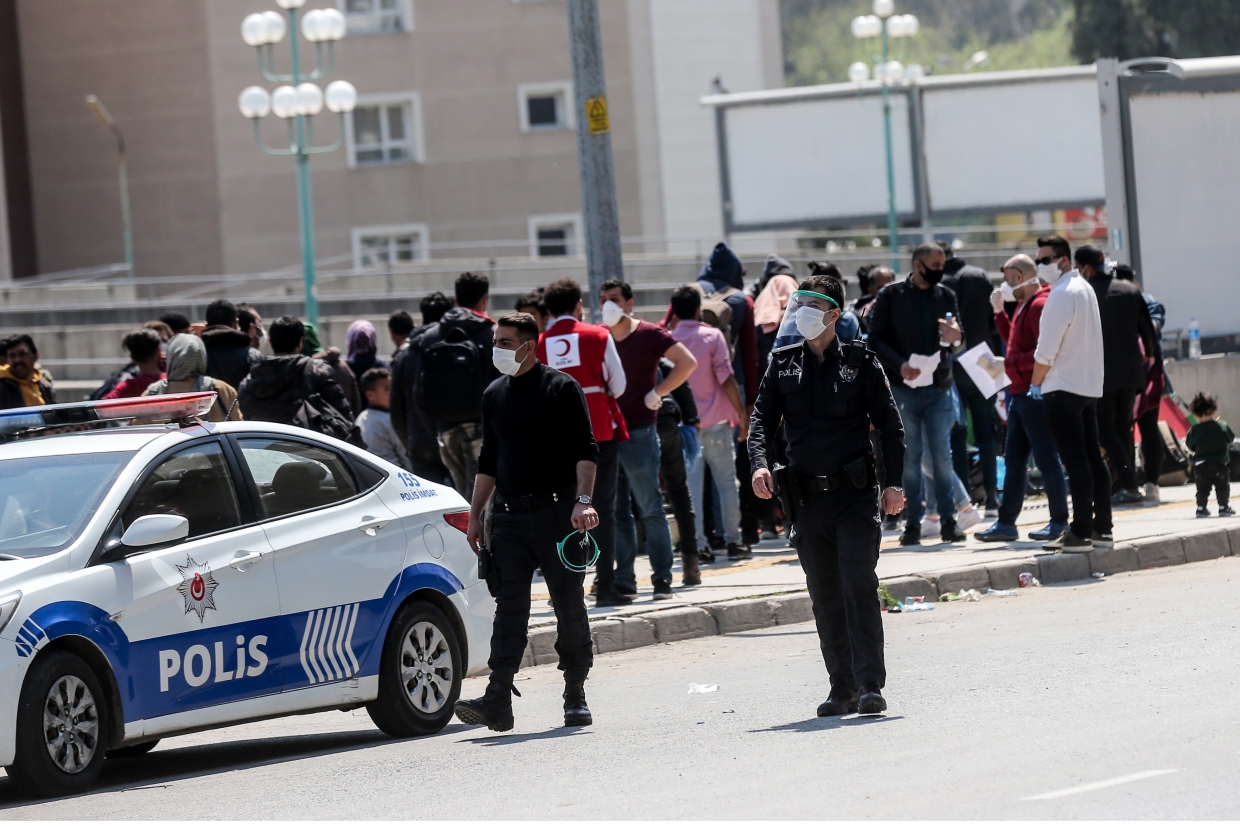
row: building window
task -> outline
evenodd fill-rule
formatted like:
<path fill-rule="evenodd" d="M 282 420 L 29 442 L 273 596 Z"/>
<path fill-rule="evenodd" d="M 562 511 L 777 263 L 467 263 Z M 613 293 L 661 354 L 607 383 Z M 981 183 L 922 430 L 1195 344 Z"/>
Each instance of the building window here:
<path fill-rule="evenodd" d="M 364 166 L 423 161 L 422 151 L 420 99 L 415 93 L 400 96 L 384 97 L 361 96 L 357 106 L 349 118 L 349 161 L 351 166 Z"/>
<path fill-rule="evenodd" d="M 368 34 L 394 32 L 411 32 L 414 28 L 412 0 L 339 0 L 340 10 L 346 14 L 348 34 Z"/>
<path fill-rule="evenodd" d="M 530 249 L 530 257 L 535 258 L 574 257 L 581 255 L 582 226 L 580 215 L 574 214 L 535 216 L 529 219 Z"/>
<path fill-rule="evenodd" d="M 382 269 L 392 266 L 399 266 L 430 259 L 426 226 L 421 224 L 353 228 L 352 243 L 355 269 Z"/>
<path fill-rule="evenodd" d="M 523 84 L 518 87 L 519 116 L 522 132 L 535 132 L 574 129 L 575 124 L 573 116 L 572 91 L 571 84 L 567 82 Z"/>

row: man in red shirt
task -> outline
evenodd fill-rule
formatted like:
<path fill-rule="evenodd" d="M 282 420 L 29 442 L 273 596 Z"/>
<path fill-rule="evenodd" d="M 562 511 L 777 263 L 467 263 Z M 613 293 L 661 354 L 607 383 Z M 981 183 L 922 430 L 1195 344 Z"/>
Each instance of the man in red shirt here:
<path fill-rule="evenodd" d="M 593 500 L 600 521 L 593 534 L 600 549 L 596 568 L 596 606 L 624 606 L 632 603 L 632 597 L 617 590 L 615 565 L 617 488 L 620 445 L 629 438 L 624 419 L 617 401 L 626 392 L 626 375 L 614 342 L 607 328 L 582 323 L 582 290 L 574 280 L 562 279 L 549 285 L 538 299 L 545 309 L 547 324 L 539 339 L 537 350 L 539 362 L 574 377 L 585 394 L 594 438 L 599 448 Z M 532 294 L 521 300 L 535 299 Z"/>
<path fill-rule="evenodd" d="M 609 280 L 603 284 L 599 297 L 605 322 L 609 327 L 626 374 L 627 388 L 618 401 L 631 438 L 619 447 L 621 475 L 617 486 L 616 547 L 618 588 L 637 590 L 634 566 L 637 549 L 637 533 L 630 502 L 635 499 L 639 516 L 645 528 L 645 541 L 653 571 L 654 600 L 672 598 L 673 551 L 670 532 L 664 512 L 660 488 L 661 448 L 657 430 L 657 416 L 664 396 L 684 383 L 697 366 L 697 361 L 685 346 L 675 341 L 667 331 L 651 323 L 637 320 L 631 315 L 634 304 L 632 288 L 620 280 Z M 658 366 L 663 357 L 673 363 L 673 369 L 663 381 L 658 381 Z"/>
<path fill-rule="evenodd" d="M 1012 382 L 1008 389 L 1008 415 L 1005 453 L 1006 473 L 998 520 L 988 529 L 975 535 L 982 541 L 1014 541 L 1020 539 L 1015 522 L 1021 510 L 1025 493 L 1029 458 L 1031 453 L 1042 475 L 1049 502 L 1050 522 L 1043 528 L 1030 533 L 1030 539 L 1043 542 L 1060 538 L 1066 530 L 1069 519 L 1066 484 L 1059 458 L 1045 415 L 1042 401 L 1029 396 L 1042 312 L 1052 287 L 1039 283 L 1035 263 L 1027 255 L 1016 255 L 1003 266 L 1006 290 L 996 288 L 991 298 L 998 330 L 1006 343 L 1005 370 Z M 1005 310 L 1005 300 L 1019 303 L 1010 320 Z"/>
<path fill-rule="evenodd" d="M 151 384 L 163 378 L 165 358 L 162 343 L 158 334 L 153 330 L 143 328 L 131 332 L 124 337 L 122 344 L 129 354 L 131 360 L 138 369 L 138 373 L 123 380 L 101 398 L 106 400 L 141 396 Z"/>

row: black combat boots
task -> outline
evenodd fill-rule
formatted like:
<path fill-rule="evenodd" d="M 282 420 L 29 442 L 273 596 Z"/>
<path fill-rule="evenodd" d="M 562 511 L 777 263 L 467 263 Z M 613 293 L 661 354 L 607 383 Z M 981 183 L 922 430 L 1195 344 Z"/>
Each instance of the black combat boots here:
<path fill-rule="evenodd" d="M 817 717 L 835 717 L 858 712 L 859 694 L 856 688 L 833 687 L 827 700 L 817 708 Z"/>
<path fill-rule="evenodd" d="M 565 672 L 565 689 L 563 694 L 564 704 L 564 726 L 569 727 L 587 726 L 593 724 L 592 715 L 587 705 L 584 686 L 586 674 L 581 672 Z"/>
<path fill-rule="evenodd" d="M 493 676 L 482 698 L 475 700 L 461 700 L 456 703 L 454 709 L 457 718 L 468 725 L 486 725 L 491 731 L 506 732 L 514 728 L 514 718 L 512 706 L 512 695 L 515 691 L 509 683 L 499 681 Z"/>

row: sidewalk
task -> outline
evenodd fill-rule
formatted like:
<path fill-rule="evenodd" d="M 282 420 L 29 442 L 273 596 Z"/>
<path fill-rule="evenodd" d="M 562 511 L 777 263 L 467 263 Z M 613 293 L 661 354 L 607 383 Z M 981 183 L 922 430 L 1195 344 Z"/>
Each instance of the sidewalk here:
<path fill-rule="evenodd" d="M 591 620 L 638 615 L 656 611 L 804 591 L 805 579 L 794 551 L 782 538 L 755 546 L 753 560 L 734 563 L 720 562 L 702 567 L 703 585 L 690 588 L 676 586 L 674 599 L 654 602 L 649 588 L 651 571 L 646 557 L 638 557 L 637 566 L 640 593 L 631 607 L 589 609 Z M 877 570 L 880 580 L 917 575 L 932 575 L 951 570 L 1027 559 L 1045 553 L 1038 542 L 984 543 L 972 536 L 994 522 L 988 519 L 970 530 L 967 543 L 943 544 L 935 537 L 924 538 L 922 546 L 908 550 L 898 546 L 898 532 L 885 532 Z M 1117 545 L 1147 538 L 1172 537 L 1213 528 L 1219 530 L 1240 525 L 1240 519 L 1195 518 L 1195 487 L 1189 485 L 1162 489 L 1162 504 L 1115 509 L 1114 534 Z M 548 592 L 542 580 L 536 579 L 532 588 L 531 628 L 554 623 L 554 613 L 547 603 Z M 1018 524 L 1022 536 L 1048 522 L 1046 499 L 1027 501 Z M 681 582 L 679 561 L 674 570 L 676 583 Z"/>

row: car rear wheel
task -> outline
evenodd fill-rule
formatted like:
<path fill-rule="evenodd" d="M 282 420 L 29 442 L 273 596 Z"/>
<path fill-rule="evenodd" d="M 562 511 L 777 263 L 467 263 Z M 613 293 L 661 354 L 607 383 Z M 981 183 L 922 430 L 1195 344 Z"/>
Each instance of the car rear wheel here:
<path fill-rule="evenodd" d="M 42 658 L 32 667 L 24 683 L 18 703 L 15 762 L 6 772 L 27 793 L 40 797 L 55 797 L 83 792 L 95 782 L 103 766 L 109 734 L 108 711 L 100 683 L 93 671 L 82 659 L 68 652 L 56 651 Z"/>
<path fill-rule="evenodd" d="M 400 738 L 433 734 L 442 730 L 452 718 L 455 703 L 459 698 L 464 671 L 461 647 L 454 628 L 442 611 L 430 603 L 415 601 L 402 607 L 395 616 L 385 642 L 379 676 L 379 694 L 375 701 L 367 705 L 367 711 L 374 722 L 385 734 Z"/>

